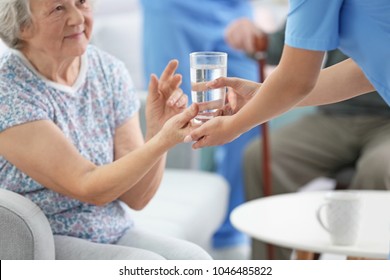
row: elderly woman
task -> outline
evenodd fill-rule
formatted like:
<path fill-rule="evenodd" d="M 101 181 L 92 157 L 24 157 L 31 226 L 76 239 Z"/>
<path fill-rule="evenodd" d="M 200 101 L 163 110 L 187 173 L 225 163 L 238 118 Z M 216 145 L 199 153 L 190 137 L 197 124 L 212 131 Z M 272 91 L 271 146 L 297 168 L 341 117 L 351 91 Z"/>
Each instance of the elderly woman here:
<path fill-rule="evenodd" d="M 189 120 L 197 114 L 197 107 L 193 106 L 181 113 L 188 103 L 186 97 L 178 87 L 182 78 L 175 73 L 177 61 L 170 62 L 159 79 L 152 74 L 150 83 L 146 114 L 147 122 L 146 144 L 143 139 L 138 116 L 139 102 L 134 91 L 131 80 L 122 63 L 89 44 L 93 23 L 92 0 L 0 0 L 0 38 L 12 49 L 0 59 L 0 186 L 21 194 L 29 198 L 41 208 L 49 220 L 56 241 L 56 257 L 62 259 L 210 259 L 209 255 L 195 245 L 184 241 L 158 236 L 135 229 L 131 220 L 125 214 L 120 201 L 135 209 L 142 209 L 154 195 L 161 181 L 167 150 L 183 140 L 190 129 Z"/>

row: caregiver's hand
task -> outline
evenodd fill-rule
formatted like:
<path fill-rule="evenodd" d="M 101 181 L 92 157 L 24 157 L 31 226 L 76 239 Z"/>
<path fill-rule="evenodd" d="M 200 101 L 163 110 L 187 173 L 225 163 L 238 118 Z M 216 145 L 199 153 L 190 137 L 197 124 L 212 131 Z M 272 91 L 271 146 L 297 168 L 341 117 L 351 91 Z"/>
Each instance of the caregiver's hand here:
<path fill-rule="evenodd" d="M 214 89 L 224 87 L 228 87 L 227 99 L 227 103 L 223 111 L 222 115 L 230 115 L 234 114 L 240 110 L 255 94 L 259 89 L 261 87 L 261 83 L 259 83 L 248 80 L 237 78 L 233 78 L 221 77 L 208 83 L 204 85 L 209 89 Z"/>
<path fill-rule="evenodd" d="M 226 143 L 230 142 L 237 138 L 242 133 L 236 132 L 235 128 L 231 124 L 233 116 L 218 116 L 206 122 L 199 127 L 193 130 L 185 139 L 186 142 L 195 141 L 192 147 L 196 149 L 208 146 L 222 145 Z"/>

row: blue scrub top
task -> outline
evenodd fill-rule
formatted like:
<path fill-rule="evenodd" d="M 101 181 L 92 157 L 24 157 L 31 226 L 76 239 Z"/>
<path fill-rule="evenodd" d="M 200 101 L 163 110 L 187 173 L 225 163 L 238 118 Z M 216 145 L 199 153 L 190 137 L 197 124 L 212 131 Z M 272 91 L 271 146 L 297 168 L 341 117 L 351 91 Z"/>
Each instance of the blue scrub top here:
<path fill-rule="evenodd" d="M 355 61 L 361 68 L 367 77 L 389 106 L 390 103 L 390 0 L 290 0 L 290 10 L 288 14 L 285 43 L 292 47 L 314 50 L 326 51 L 338 48 Z"/>

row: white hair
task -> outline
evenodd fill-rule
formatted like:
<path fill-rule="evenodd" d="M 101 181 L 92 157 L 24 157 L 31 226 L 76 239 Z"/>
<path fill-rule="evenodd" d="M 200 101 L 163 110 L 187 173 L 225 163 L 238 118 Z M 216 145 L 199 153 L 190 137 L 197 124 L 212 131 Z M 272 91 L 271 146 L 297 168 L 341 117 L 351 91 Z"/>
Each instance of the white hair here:
<path fill-rule="evenodd" d="M 0 0 L 0 37 L 5 44 L 10 48 L 19 49 L 22 47 L 23 42 L 20 38 L 20 32 L 23 27 L 31 24 L 31 12 L 29 2 L 29 0 Z M 89 0 L 93 6 L 95 0 Z"/>
<path fill-rule="evenodd" d="M 31 24 L 31 13 L 29 4 L 29 0 L 0 0 L 0 37 L 7 46 L 11 48 L 17 49 L 21 48 L 22 42 L 19 38 L 21 27 Z"/>

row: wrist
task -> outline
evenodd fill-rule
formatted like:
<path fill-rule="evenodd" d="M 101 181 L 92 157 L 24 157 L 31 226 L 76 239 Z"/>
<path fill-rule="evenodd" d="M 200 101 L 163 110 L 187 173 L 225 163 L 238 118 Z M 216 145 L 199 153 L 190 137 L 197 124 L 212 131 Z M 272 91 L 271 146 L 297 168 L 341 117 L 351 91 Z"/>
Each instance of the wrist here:
<path fill-rule="evenodd" d="M 160 129 L 158 126 L 149 126 L 146 128 L 145 139 L 147 141 L 149 140 L 159 133 Z"/>
<path fill-rule="evenodd" d="M 162 131 L 158 132 L 152 136 L 148 136 L 150 135 L 146 136 L 151 138 L 146 138 L 148 139 L 147 142 L 154 146 L 163 154 L 167 152 L 173 145 L 170 144 L 168 140 L 167 142 L 167 137 L 166 137 L 160 132 Z"/>
<path fill-rule="evenodd" d="M 147 129 L 145 136 L 145 140 L 146 142 L 153 138 L 157 133 L 152 132 L 151 130 Z"/>
<path fill-rule="evenodd" d="M 229 124 L 229 127 L 233 128 L 233 130 L 236 135 L 240 135 L 246 132 L 252 128 L 253 127 L 249 126 L 247 122 L 243 119 L 242 114 L 239 113 L 241 112 L 240 110 L 237 114 L 230 116 Z"/>

